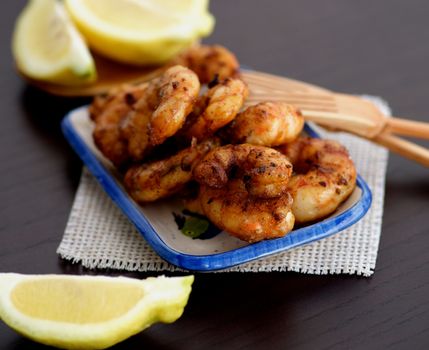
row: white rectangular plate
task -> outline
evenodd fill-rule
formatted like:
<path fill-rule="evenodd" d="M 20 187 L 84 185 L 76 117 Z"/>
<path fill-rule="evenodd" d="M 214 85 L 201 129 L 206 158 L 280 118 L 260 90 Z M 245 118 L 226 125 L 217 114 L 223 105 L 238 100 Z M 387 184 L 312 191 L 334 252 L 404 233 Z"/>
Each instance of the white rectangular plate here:
<path fill-rule="evenodd" d="M 185 269 L 197 271 L 209 271 L 222 269 L 290 249 L 331 235 L 340 232 L 362 218 L 371 205 L 371 193 L 367 185 L 362 178 L 358 176 L 356 189 L 350 197 L 332 215 L 317 223 L 294 230 L 284 237 L 251 244 L 235 238 L 223 232 L 206 239 L 194 239 L 185 235 L 179 230 L 174 218 L 173 213 L 182 215 L 183 207 L 180 201 L 172 200 L 167 200 L 142 206 L 138 205 L 127 193 L 122 185 L 120 175 L 113 166 L 100 152 L 94 144 L 92 136 L 93 124 L 88 115 L 87 106 L 69 112 L 62 122 L 63 133 L 70 144 L 106 192 L 131 221 L 146 240 L 159 255 L 170 263 Z M 305 130 L 310 136 L 317 137 L 316 133 L 307 124 Z"/>

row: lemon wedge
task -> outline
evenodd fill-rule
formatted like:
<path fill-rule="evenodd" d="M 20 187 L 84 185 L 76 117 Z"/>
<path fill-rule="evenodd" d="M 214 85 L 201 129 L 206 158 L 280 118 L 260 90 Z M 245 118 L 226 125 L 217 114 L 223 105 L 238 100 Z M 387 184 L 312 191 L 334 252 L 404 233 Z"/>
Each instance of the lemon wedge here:
<path fill-rule="evenodd" d="M 70 19 L 62 3 L 56 0 L 31 0 L 21 13 L 16 22 L 12 42 L 13 53 L 18 70 L 24 75 L 30 78 L 65 85 L 77 85 L 92 82 L 96 79 L 96 72 L 93 60 L 83 39 Z"/>
<path fill-rule="evenodd" d="M 141 331 L 156 322 L 172 323 L 181 316 L 191 291 L 193 276 L 179 277 L 159 277 L 142 280 L 120 277 L 86 276 L 52 275 L 25 275 L 9 273 L 0 273 L 0 318 L 13 329 L 25 336 L 43 344 L 69 349 L 103 349 L 113 345 Z"/>
<path fill-rule="evenodd" d="M 65 4 L 72 18 L 92 49 L 109 58 L 126 63 L 141 65 L 154 64 L 160 64 L 168 60 L 200 38 L 207 35 L 212 31 L 214 24 L 214 18 L 208 11 L 208 0 L 78 0 L 66 0 Z"/>

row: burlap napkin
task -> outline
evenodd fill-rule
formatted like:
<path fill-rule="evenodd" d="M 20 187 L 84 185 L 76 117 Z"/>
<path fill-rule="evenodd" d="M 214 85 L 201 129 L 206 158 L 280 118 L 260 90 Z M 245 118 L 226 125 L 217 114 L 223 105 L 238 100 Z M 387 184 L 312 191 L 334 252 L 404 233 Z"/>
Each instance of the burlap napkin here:
<path fill-rule="evenodd" d="M 292 271 L 315 274 L 356 274 L 370 277 L 375 267 L 381 230 L 383 207 L 385 176 L 388 154 L 386 150 L 367 141 L 346 133 L 330 133 L 315 127 L 322 137 L 338 140 L 348 148 L 360 174 L 368 184 L 373 194 L 372 206 L 364 218 L 349 228 L 328 238 L 288 251 L 230 268 L 222 271 L 256 272 L 265 271 Z M 128 220 L 104 192 L 86 168 L 84 167 L 80 183 L 62 241 L 59 246 L 57 252 L 61 257 L 89 268 L 109 268 L 125 270 L 152 271 L 180 270 L 160 258 L 151 248 Z M 390 115 L 390 110 L 387 104 L 378 97 L 363 96 L 376 104 L 385 114 Z"/>

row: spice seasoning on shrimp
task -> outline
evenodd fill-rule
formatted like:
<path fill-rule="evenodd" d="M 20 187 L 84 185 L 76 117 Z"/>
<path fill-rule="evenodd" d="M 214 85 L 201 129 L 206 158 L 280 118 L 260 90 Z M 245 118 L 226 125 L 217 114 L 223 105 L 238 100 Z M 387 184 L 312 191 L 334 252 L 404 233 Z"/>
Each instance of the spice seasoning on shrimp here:
<path fill-rule="evenodd" d="M 194 239 L 209 239 L 223 230 L 240 239 L 250 242 L 282 237 L 293 229 L 295 221 L 299 224 L 321 219 L 332 213 L 354 190 L 356 183 L 356 169 L 345 148 L 333 141 L 299 137 L 305 122 L 301 114 L 294 106 L 280 102 L 264 102 L 242 109 L 249 92 L 246 83 L 239 79 L 239 65 L 234 55 L 226 49 L 217 45 L 193 47 L 178 57 L 164 73 L 147 84 L 120 87 L 109 93 L 95 98 L 89 109 L 90 115 L 95 125 L 93 136 L 95 144 L 106 157 L 125 174 L 124 186 L 135 201 L 143 204 L 174 196 L 181 196 L 188 211 L 182 215 L 173 213 L 175 221 L 182 233 Z M 208 85 L 208 89 L 200 96 L 200 83 Z"/>

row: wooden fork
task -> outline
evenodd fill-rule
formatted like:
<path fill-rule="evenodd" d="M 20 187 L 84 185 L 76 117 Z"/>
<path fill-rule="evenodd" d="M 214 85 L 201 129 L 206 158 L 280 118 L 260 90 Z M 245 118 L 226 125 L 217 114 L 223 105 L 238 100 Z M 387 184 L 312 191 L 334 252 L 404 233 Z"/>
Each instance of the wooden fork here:
<path fill-rule="evenodd" d="M 429 123 L 420 122 L 385 116 L 374 104 L 361 98 L 345 94 L 336 93 L 310 84 L 255 71 L 243 71 L 243 78 L 249 86 L 250 94 L 245 105 L 252 105 L 264 101 L 280 101 L 296 105 L 301 111 L 305 119 L 334 130 L 349 132 L 368 139 L 386 147 L 392 151 L 417 162 L 429 168 L 429 150 L 416 144 L 396 136 L 399 135 L 415 137 L 429 140 Z"/>

